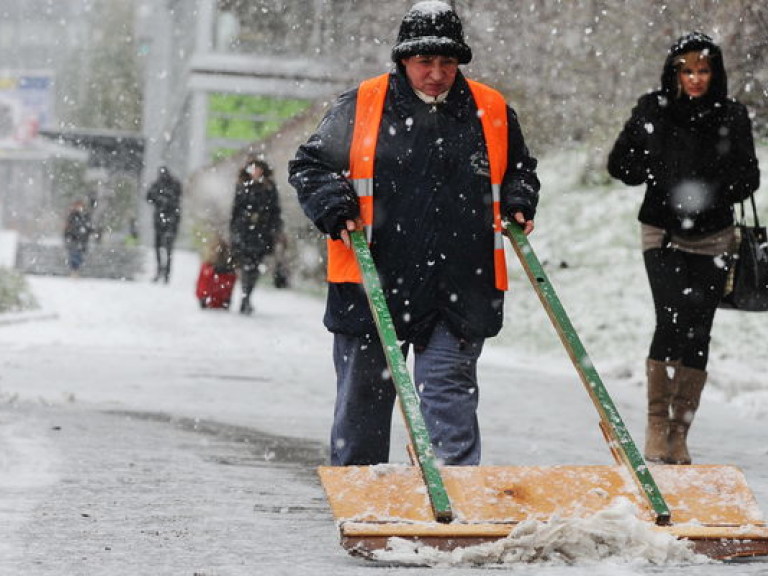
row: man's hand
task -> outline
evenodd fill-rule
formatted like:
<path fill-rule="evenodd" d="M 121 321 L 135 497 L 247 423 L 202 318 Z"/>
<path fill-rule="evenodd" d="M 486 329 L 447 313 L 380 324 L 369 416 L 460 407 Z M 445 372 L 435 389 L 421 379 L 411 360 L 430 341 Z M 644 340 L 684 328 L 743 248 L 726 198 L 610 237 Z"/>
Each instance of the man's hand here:
<path fill-rule="evenodd" d="M 357 230 L 362 230 L 364 227 L 362 220 L 360 218 L 353 220 L 346 220 L 345 225 L 345 229 L 341 230 L 339 235 L 341 240 L 347 248 L 351 248 L 352 244 L 351 243 L 350 232 Z"/>
<path fill-rule="evenodd" d="M 534 220 L 526 220 L 525 215 L 520 211 L 518 211 L 513 213 L 513 219 L 522 227 L 524 235 L 529 235 L 534 229 Z"/>

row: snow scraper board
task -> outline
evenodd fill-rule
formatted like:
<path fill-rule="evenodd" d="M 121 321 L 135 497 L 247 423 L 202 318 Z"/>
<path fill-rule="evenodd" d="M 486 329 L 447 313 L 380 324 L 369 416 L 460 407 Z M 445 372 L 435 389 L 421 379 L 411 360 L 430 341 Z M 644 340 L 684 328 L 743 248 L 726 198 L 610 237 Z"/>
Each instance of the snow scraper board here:
<path fill-rule="evenodd" d="M 741 471 L 731 466 L 707 465 L 675 466 L 647 466 L 632 440 L 559 301 L 527 239 L 517 225 L 506 224 L 506 232 L 526 272 L 561 339 L 599 415 L 599 423 L 617 465 L 607 466 L 558 466 L 546 467 L 480 466 L 474 467 L 440 466 L 435 457 L 418 404 L 418 395 L 406 368 L 371 255 L 362 231 L 352 233 L 352 242 L 398 396 L 409 438 L 413 465 L 392 465 L 319 467 L 319 475 L 341 534 L 341 544 L 352 554 L 371 558 L 377 550 L 386 550 L 391 538 L 405 539 L 446 550 L 503 540 L 523 521 L 589 517 L 610 507 L 616 498 L 622 497 L 634 503 L 639 518 L 657 530 L 691 541 L 696 551 L 716 559 L 768 555 L 768 528 Z"/>

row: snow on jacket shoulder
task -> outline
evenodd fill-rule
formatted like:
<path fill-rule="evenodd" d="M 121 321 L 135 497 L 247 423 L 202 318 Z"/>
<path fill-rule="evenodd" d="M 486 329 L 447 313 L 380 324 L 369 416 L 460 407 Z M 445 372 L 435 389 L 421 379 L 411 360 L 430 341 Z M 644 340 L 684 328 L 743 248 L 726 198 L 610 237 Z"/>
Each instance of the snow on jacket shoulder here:
<path fill-rule="evenodd" d="M 649 177 L 649 160 L 652 134 L 664 130 L 659 124 L 662 120 L 661 107 L 663 100 L 662 94 L 648 94 L 641 97 L 633 109 L 630 117 L 616 141 L 609 155 L 608 164 L 608 170 L 611 176 L 629 185 L 645 184 Z"/>

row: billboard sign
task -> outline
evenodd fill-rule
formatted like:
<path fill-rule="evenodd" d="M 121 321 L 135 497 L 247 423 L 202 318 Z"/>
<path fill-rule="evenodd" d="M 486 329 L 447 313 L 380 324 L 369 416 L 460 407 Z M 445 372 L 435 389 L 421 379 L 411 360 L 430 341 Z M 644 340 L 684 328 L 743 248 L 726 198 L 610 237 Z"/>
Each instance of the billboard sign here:
<path fill-rule="evenodd" d="M 0 147 L 17 147 L 22 146 L 36 136 L 40 127 L 48 127 L 53 123 L 54 83 L 53 74 L 48 72 L 14 72 L 0 71 Z"/>

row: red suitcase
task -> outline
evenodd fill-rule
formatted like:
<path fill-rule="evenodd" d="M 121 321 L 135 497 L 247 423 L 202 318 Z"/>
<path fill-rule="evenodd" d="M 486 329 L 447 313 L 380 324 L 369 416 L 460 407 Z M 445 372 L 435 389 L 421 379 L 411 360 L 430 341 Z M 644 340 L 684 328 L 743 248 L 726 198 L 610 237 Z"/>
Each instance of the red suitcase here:
<path fill-rule="evenodd" d="M 226 272 L 220 273 L 215 271 L 214 265 L 205 261 L 201 267 L 197 283 L 196 294 L 198 300 L 202 308 L 218 308 L 229 309 L 231 298 L 235 282 L 237 277 L 234 272 Z"/>

